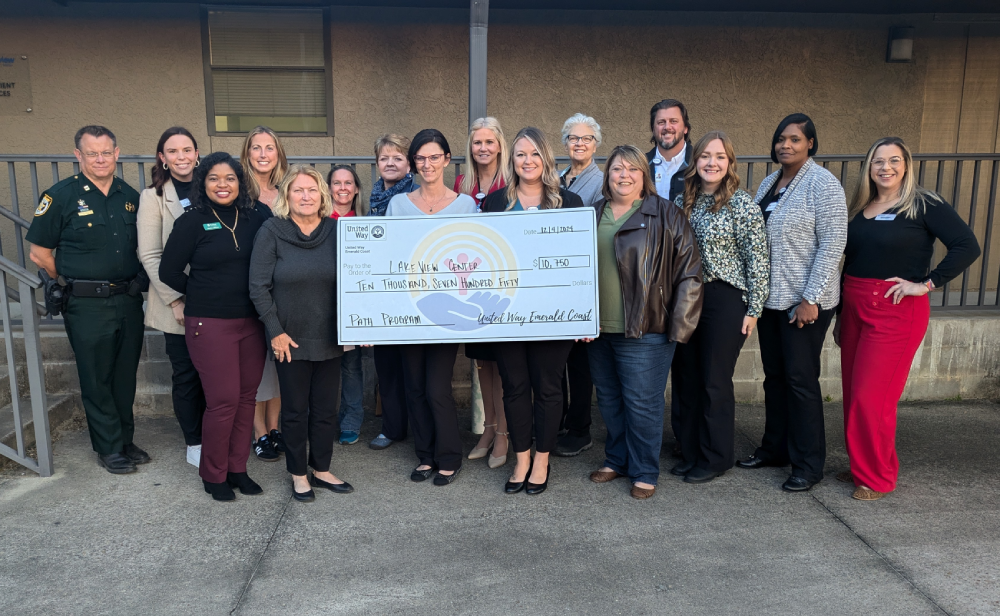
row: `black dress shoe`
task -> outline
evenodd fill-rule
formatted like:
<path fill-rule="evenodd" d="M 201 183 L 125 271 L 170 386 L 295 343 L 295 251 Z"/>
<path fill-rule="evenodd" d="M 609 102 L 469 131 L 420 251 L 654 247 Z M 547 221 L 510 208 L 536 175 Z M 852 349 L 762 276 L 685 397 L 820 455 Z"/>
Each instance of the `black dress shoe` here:
<path fill-rule="evenodd" d="M 343 482 L 339 484 L 329 483 L 314 476 L 316 475 L 309 475 L 309 484 L 314 487 L 323 488 L 327 489 L 335 493 L 345 494 L 353 492 L 354 490 L 353 486 L 347 482 Z"/>
<path fill-rule="evenodd" d="M 247 472 L 235 473 L 229 472 L 227 475 L 227 482 L 230 487 L 234 488 L 238 488 L 243 495 L 257 495 L 263 492 L 262 488 L 248 476 Z"/>
<path fill-rule="evenodd" d="M 694 468 L 695 464 L 694 462 L 686 462 L 682 461 L 673 467 L 670 472 L 674 475 L 683 477 L 690 471 Z"/>
<path fill-rule="evenodd" d="M 136 464 L 122 453 L 113 453 L 111 454 L 98 454 L 98 464 L 113 474 L 129 474 L 137 471 Z"/>
<path fill-rule="evenodd" d="M 794 476 L 790 476 L 781 486 L 783 490 L 791 492 L 802 492 L 810 490 L 817 482 L 810 481 L 804 478 Z"/>
<path fill-rule="evenodd" d="M 416 482 L 422 482 L 430 478 L 434 473 L 436 469 L 432 465 L 429 469 L 419 470 L 416 468 L 412 471 L 410 476 L 410 480 Z"/>
<path fill-rule="evenodd" d="M 772 460 L 752 455 L 748 458 L 737 462 L 736 465 L 745 469 L 755 469 L 767 467 L 777 467 L 786 466 L 788 462 L 780 463 Z"/>
<path fill-rule="evenodd" d="M 204 490 L 211 495 L 214 500 L 219 501 L 235 501 L 235 494 L 228 482 L 214 483 L 203 480 Z"/>
<path fill-rule="evenodd" d="M 551 473 L 551 466 L 547 466 L 546 480 L 540 484 L 536 484 L 529 481 L 526 482 L 525 493 L 531 495 L 535 495 L 540 494 L 546 490 Z M 526 477 L 530 476 L 530 472 Z"/>
<path fill-rule="evenodd" d="M 449 475 L 442 475 L 439 471 L 435 476 L 433 480 L 433 484 L 437 486 L 444 486 L 454 482 L 459 474 L 461 467 L 460 467 L 451 474 Z"/>
<path fill-rule="evenodd" d="M 293 484 L 293 498 L 300 502 L 313 502 L 315 499 L 315 492 L 311 489 L 306 492 L 302 493 L 295 491 Z"/>
<path fill-rule="evenodd" d="M 718 477 L 722 476 L 726 471 L 711 471 L 694 466 L 684 477 L 684 482 L 695 484 L 707 483 Z"/>
<path fill-rule="evenodd" d="M 122 453 L 135 464 L 142 464 L 149 463 L 151 460 L 150 456 L 144 451 L 138 447 L 134 443 L 130 443 L 125 445 Z"/>

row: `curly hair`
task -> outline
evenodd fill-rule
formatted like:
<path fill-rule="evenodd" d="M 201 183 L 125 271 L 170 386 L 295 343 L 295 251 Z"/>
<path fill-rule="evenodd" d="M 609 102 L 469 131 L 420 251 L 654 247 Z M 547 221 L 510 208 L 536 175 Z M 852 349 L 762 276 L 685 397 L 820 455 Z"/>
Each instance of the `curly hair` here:
<path fill-rule="evenodd" d="M 192 206 L 200 211 L 208 211 L 211 201 L 207 195 L 205 184 L 209 172 L 216 166 L 222 164 L 229 166 L 236 175 L 238 183 L 238 194 L 233 204 L 239 211 L 247 211 L 255 209 L 255 200 L 249 196 L 245 172 L 243 166 L 227 152 L 215 152 L 203 158 L 200 165 L 196 168 L 193 179 L 193 185 Z"/>

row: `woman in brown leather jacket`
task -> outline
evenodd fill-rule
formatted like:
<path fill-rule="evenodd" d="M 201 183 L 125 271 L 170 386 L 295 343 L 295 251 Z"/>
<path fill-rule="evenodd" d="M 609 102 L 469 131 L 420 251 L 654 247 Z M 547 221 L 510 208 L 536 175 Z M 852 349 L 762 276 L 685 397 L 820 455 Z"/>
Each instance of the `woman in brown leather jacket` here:
<path fill-rule="evenodd" d="M 659 473 L 659 455 L 662 439 L 664 406 L 663 395 L 676 342 L 686 343 L 697 326 L 702 304 L 701 261 L 695 237 L 682 210 L 656 194 L 644 154 L 633 146 L 617 146 L 611 153 L 606 164 L 602 191 L 605 201 L 597 210 L 600 337 L 591 342 L 588 350 L 592 376 L 597 392 L 598 404 L 607 430 L 605 466 L 589 475 L 594 483 L 605 483 L 626 475 L 632 481 L 631 496 L 642 500 L 654 495 Z"/>

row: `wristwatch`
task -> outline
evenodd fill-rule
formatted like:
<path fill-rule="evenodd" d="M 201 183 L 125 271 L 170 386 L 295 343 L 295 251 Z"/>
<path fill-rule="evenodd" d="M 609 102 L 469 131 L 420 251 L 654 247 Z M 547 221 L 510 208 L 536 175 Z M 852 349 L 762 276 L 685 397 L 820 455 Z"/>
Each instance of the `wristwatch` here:
<path fill-rule="evenodd" d="M 808 305 L 813 306 L 817 305 L 817 302 L 812 301 L 804 298 Z"/>

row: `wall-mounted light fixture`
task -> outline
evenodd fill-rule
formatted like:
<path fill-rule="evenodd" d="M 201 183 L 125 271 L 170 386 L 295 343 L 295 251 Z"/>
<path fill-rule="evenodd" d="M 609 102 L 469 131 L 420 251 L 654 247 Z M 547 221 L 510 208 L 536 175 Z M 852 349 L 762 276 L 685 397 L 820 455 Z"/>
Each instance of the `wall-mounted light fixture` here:
<path fill-rule="evenodd" d="M 913 41 L 915 28 L 911 27 L 895 27 L 890 28 L 887 46 L 886 58 L 886 62 L 891 63 L 904 63 L 913 61 Z"/>

